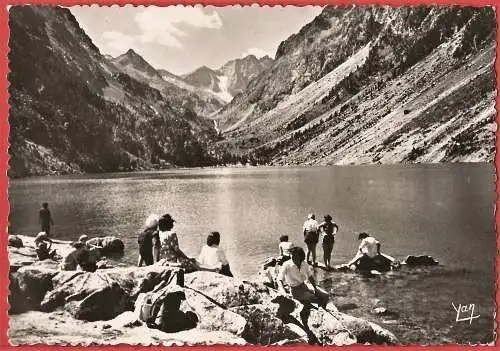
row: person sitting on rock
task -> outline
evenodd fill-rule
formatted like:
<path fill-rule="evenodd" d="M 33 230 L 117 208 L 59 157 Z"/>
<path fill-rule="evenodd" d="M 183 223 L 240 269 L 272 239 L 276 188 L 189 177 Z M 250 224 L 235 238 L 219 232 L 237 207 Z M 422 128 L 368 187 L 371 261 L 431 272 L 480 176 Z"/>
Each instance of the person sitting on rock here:
<path fill-rule="evenodd" d="M 119 239 L 113 236 L 107 236 L 103 237 L 96 237 L 89 239 L 85 240 L 85 246 L 88 248 L 96 248 L 100 250 L 103 255 L 110 256 L 114 256 L 119 257 L 123 255 L 124 251 L 124 246 L 123 242 Z"/>
<path fill-rule="evenodd" d="M 145 266 L 151 265 L 159 260 L 160 244 L 158 229 L 159 216 L 155 214 L 151 214 L 146 220 L 144 226 L 144 230 L 140 233 L 138 238 L 139 250 L 138 266 L 147 265 Z"/>
<path fill-rule="evenodd" d="M 99 247 L 93 244 L 92 245 L 92 241 L 89 241 L 88 235 L 84 234 L 82 234 L 79 238 L 77 242 L 83 245 L 88 249 L 92 249 L 97 248 L 95 249 L 100 249 L 103 247 Z"/>
<path fill-rule="evenodd" d="M 78 265 L 77 254 L 82 250 L 86 250 L 85 244 L 82 243 L 77 241 L 70 244 L 73 248 L 73 250 L 68 253 L 63 259 L 61 263 L 61 269 L 67 271 L 76 270 Z"/>
<path fill-rule="evenodd" d="M 205 269 L 217 272 L 223 275 L 231 277 L 233 276 L 230 269 L 229 263 L 225 255 L 223 250 L 219 247 L 220 241 L 220 233 L 215 231 L 207 235 L 206 245 L 203 246 L 197 261 L 201 269 Z"/>
<path fill-rule="evenodd" d="M 195 259 L 190 258 L 180 249 L 177 234 L 173 229 L 175 220 L 171 216 L 169 213 L 160 218 L 158 223 L 159 237 L 161 245 L 160 254 L 160 259 L 164 260 L 166 264 L 172 264 L 176 266 L 179 266 L 184 269 L 186 273 L 193 272 L 200 269 Z"/>
<path fill-rule="evenodd" d="M 48 236 L 46 232 L 41 232 L 36 235 L 34 243 L 35 243 L 35 249 L 39 260 L 52 259 L 54 259 L 56 255 L 56 250 L 51 250 L 51 249 L 53 242 Z"/>
<path fill-rule="evenodd" d="M 93 241 L 89 239 L 88 235 L 84 234 L 82 234 L 79 238 L 77 242 L 82 244 L 89 249 L 96 248 L 102 249 L 103 248 L 98 246 L 94 244 L 93 245 Z"/>
<path fill-rule="evenodd" d="M 291 249 L 291 260 L 284 263 L 279 272 L 277 278 L 278 290 L 286 295 L 285 284 L 289 286 L 292 297 L 306 305 L 310 305 L 312 303 L 317 303 L 321 306 L 326 306 L 328 299 L 328 294 L 317 287 L 316 283 L 308 264 L 305 261 L 306 256 L 304 250 L 300 247 L 295 247 Z M 306 284 L 308 281 L 312 286 L 312 291 Z"/>
<path fill-rule="evenodd" d="M 96 272 L 97 268 L 96 262 L 95 262 L 91 259 L 89 250 L 85 248 L 82 249 L 77 251 L 75 257 L 75 261 L 76 259 L 77 266 L 76 270 L 81 271 L 92 272 Z"/>
<path fill-rule="evenodd" d="M 288 235 L 282 235 L 280 238 L 280 243 L 278 244 L 279 256 L 267 259 L 264 263 L 262 268 L 265 270 L 271 267 L 275 267 L 280 266 L 291 258 L 290 249 L 294 247 L 293 243 L 289 241 Z"/>
<path fill-rule="evenodd" d="M 358 235 L 358 238 L 361 242 L 358 248 L 358 250 L 355 256 L 347 265 L 350 266 L 355 265 L 357 269 L 362 270 L 368 270 L 374 269 L 374 259 L 380 255 L 380 242 L 376 239 L 365 232 L 363 232 Z"/>
<path fill-rule="evenodd" d="M 277 260 L 277 263 L 280 265 L 287 261 L 291 258 L 291 254 L 290 250 L 294 247 L 293 243 L 289 241 L 289 239 L 288 235 L 282 235 L 280 238 L 280 242 L 278 246 L 279 250 L 279 255 L 280 255 Z"/>

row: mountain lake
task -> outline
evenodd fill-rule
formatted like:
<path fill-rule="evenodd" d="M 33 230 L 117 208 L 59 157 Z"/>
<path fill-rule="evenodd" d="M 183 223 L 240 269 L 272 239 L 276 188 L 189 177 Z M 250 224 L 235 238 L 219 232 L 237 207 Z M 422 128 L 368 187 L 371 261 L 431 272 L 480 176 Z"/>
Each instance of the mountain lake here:
<path fill-rule="evenodd" d="M 383 252 L 400 259 L 410 255 L 430 254 L 441 263 L 437 267 L 415 268 L 404 267 L 400 270 L 372 277 L 364 277 L 354 273 L 327 272 L 319 268 L 315 269 L 316 278 L 329 290 L 333 301 L 341 311 L 370 320 L 390 330 L 405 344 L 470 343 L 492 343 L 494 339 L 496 237 L 494 218 L 495 200 L 495 172 L 493 164 L 428 164 L 424 165 L 340 166 L 308 168 L 228 168 L 180 169 L 162 171 L 50 177 L 36 177 L 11 180 L 9 188 L 10 212 L 10 233 L 34 235 L 39 231 L 38 212 L 42 202 L 48 202 L 55 223 L 52 238 L 75 240 L 84 233 L 90 237 L 111 235 L 121 238 L 126 246 L 122 264 L 136 264 L 138 254 L 137 236 L 146 217 L 152 213 L 160 214 L 170 213 L 175 220 L 181 248 L 189 256 L 197 256 L 210 231 L 216 230 L 221 233 L 221 244 L 236 276 L 246 280 L 255 276 L 265 259 L 278 254 L 279 236 L 287 234 L 295 244 L 303 246 L 301 227 L 308 213 L 315 213 L 320 221 L 325 214 L 331 214 L 339 226 L 332 258 L 332 264 L 346 263 L 354 254 L 358 245 L 356 233 L 364 230 L 381 241 Z M 477 319 L 461 321 L 454 306 L 472 306 Z M 318 258 L 322 262 L 322 247 L 318 245 Z"/>

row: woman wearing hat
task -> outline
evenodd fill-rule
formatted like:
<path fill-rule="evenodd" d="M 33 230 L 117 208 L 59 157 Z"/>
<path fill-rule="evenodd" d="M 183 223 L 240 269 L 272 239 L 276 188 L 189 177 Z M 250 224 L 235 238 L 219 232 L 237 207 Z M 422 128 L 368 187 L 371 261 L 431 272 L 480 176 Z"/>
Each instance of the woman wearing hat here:
<path fill-rule="evenodd" d="M 174 263 L 184 268 L 186 273 L 193 272 L 200 269 L 195 259 L 189 257 L 180 249 L 177 234 L 173 229 L 175 220 L 171 216 L 169 213 L 160 218 L 158 222 L 159 238 L 161 244 L 160 255 L 160 259 L 164 259 L 168 263 Z"/>
<path fill-rule="evenodd" d="M 138 266 L 142 266 L 142 264 L 151 265 L 159 259 L 159 252 L 160 248 L 158 228 L 159 216 L 155 214 L 151 214 L 146 220 L 145 222 L 143 231 L 139 235 L 138 239 L 139 249 L 139 253 Z"/>
<path fill-rule="evenodd" d="M 334 222 L 332 222 L 332 217 L 328 214 L 324 216 L 324 220 L 319 226 L 319 230 L 321 231 L 323 239 L 322 243 L 324 255 L 324 263 L 326 268 L 330 268 L 331 255 L 333 248 L 335 240 L 335 235 L 339 229 L 338 225 Z"/>

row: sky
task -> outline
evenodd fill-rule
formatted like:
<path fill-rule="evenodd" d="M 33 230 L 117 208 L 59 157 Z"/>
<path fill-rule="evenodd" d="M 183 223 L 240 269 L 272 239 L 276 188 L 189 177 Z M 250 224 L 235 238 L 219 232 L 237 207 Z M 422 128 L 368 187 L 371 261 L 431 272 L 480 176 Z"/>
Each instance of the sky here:
<path fill-rule="evenodd" d="M 204 65 L 216 69 L 230 60 L 252 54 L 259 58 L 267 54 L 273 58 L 280 42 L 297 32 L 321 12 L 322 8 L 318 6 L 295 7 L 291 6 L 261 7 L 257 5 L 244 7 L 238 6 L 214 7 L 191 6 L 145 7 L 123 6 L 101 7 L 94 5 L 69 7 L 83 29 L 102 53 L 115 57 L 124 53 L 131 48 L 144 58 L 157 69 L 165 69 L 175 74 L 186 74 Z"/>

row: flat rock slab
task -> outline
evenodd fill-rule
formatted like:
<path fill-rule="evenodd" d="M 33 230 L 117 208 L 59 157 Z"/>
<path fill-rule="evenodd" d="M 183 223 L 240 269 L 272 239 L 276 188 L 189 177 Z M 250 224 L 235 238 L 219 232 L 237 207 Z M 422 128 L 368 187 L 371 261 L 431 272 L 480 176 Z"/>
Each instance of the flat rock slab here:
<path fill-rule="evenodd" d="M 36 344 L 86 346 L 93 344 L 100 345 L 114 345 L 123 344 L 149 346 L 154 345 L 215 345 L 219 344 L 238 345 L 243 345 L 247 344 L 245 340 L 228 332 L 203 330 L 198 328 L 176 333 L 165 333 L 158 330 L 149 328 L 137 320 L 133 312 L 126 312 L 109 321 L 86 322 L 75 319 L 65 311 L 58 311 L 51 313 L 45 313 L 37 311 L 30 311 L 25 313 L 11 316 L 10 321 L 9 338 L 11 343 L 15 345 L 29 345 Z"/>
<path fill-rule="evenodd" d="M 205 295 L 226 308 L 248 305 L 267 303 L 273 298 L 276 293 L 263 285 L 256 283 L 240 280 L 222 275 L 204 271 L 187 274 L 185 277 L 185 285 Z"/>

